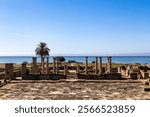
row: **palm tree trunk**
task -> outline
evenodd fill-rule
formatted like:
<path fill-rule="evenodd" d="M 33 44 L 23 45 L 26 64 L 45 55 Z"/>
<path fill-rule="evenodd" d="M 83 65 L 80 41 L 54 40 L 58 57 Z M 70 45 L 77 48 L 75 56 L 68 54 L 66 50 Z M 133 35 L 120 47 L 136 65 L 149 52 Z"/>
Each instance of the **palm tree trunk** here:
<path fill-rule="evenodd" d="M 41 69 L 42 71 L 40 72 L 44 73 L 44 57 L 41 57 Z"/>
<path fill-rule="evenodd" d="M 42 56 L 41 58 L 41 68 L 42 66 Z"/>

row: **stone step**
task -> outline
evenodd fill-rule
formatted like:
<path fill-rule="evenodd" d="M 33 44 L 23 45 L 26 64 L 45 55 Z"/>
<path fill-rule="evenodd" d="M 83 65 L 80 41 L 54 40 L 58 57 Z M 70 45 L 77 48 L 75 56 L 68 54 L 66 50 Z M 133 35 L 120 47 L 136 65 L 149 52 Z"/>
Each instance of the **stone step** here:
<path fill-rule="evenodd" d="M 145 85 L 149 85 L 149 82 L 147 81 L 146 80 Z"/>
<path fill-rule="evenodd" d="M 145 92 L 150 92 L 150 87 L 147 87 L 145 88 L 144 89 Z"/>
<path fill-rule="evenodd" d="M 76 79 L 77 77 L 77 75 L 68 74 L 67 77 L 67 79 Z"/>
<path fill-rule="evenodd" d="M 76 76 L 67 76 L 71 78 L 76 78 Z"/>
<path fill-rule="evenodd" d="M 2 84 L 6 82 L 6 80 L 5 79 L 1 79 L 0 82 L 0 84 Z"/>

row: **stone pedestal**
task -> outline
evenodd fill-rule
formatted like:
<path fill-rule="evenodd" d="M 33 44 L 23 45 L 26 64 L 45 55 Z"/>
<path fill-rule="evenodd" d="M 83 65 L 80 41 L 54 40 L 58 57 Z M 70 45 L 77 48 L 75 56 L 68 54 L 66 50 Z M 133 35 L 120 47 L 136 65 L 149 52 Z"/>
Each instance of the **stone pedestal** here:
<path fill-rule="evenodd" d="M 46 73 L 49 74 L 49 57 L 46 57 Z"/>
<path fill-rule="evenodd" d="M 26 64 L 22 64 L 21 67 L 21 73 L 22 79 L 26 79 L 27 75 L 27 73 L 26 75 L 27 69 Z"/>
<path fill-rule="evenodd" d="M 67 75 L 68 73 L 68 69 L 66 63 L 64 66 L 64 75 Z"/>
<path fill-rule="evenodd" d="M 86 61 L 85 59 L 85 74 L 88 74 L 88 57 L 85 57 Z"/>
<path fill-rule="evenodd" d="M 95 74 L 98 74 L 98 57 L 96 57 L 95 64 Z"/>
<path fill-rule="evenodd" d="M 13 68 L 13 64 L 11 63 L 7 64 L 5 64 L 5 76 L 6 80 L 9 80 L 14 78 Z"/>
<path fill-rule="evenodd" d="M 111 73 L 111 57 L 106 57 L 108 58 L 107 67 L 107 73 Z"/>
<path fill-rule="evenodd" d="M 55 75 L 56 71 L 56 60 L 57 59 L 53 58 L 53 72 Z"/>
<path fill-rule="evenodd" d="M 37 74 L 38 72 L 37 61 L 37 57 L 32 57 L 33 62 L 32 63 L 32 68 L 31 73 L 33 74 Z"/>
<path fill-rule="evenodd" d="M 102 57 L 99 57 L 99 63 L 100 61 L 99 66 L 99 74 L 102 74 Z"/>

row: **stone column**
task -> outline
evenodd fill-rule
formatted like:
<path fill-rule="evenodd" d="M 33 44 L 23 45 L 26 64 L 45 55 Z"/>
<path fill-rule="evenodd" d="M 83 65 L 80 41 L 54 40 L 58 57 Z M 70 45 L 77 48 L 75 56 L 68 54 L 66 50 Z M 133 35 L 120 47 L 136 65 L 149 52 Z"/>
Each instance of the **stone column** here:
<path fill-rule="evenodd" d="M 53 72 L 55 75 L 56 71 L 56 60 L 57 59 L 53 58 Z"/>
<path fill-rule="evenodd" d="M 64 75 L 67 75 L 68 73 L 68 69 L 66 63 L 64 66 Z"/>
<path fill-rule="evenodd" d="M 105 63 L 105 73 L 107 73 L 107 63 Z"/>
<path fill-rule="evenodd" d="M 7 64 L 5 64 L 5 76 L 6 80 L 9 80 L 14 78 L 13 68 L 13 64 L 11 63 Z"/>
<path fill-rule="evenodd" d="M 27 69 L 26 64 L 23 63 L 21 66 L 21 73 L 22 79 L 26 79 L 27 77 L 27 73 L 26 75 Z"/>
<path fill-rule="evenodd" d="M 95 66 L 95 74 L 98 74 L 98 57 L 96 57 Z"/>
<path fill-rule="evenodd" d="M 37 65 L 37 57 L 32 57 L 33 60 L 32 65 L 32 74 L 37 74 L 38 70 Z"/>
<path fill-rule="evenodd" d="M 88 74 L 88 57 L 86 55 L 85 59 L 86 57 L 85 64 L 85 74 Z"/>
<path fill-rule="evenodd" d="M 49 57 L 50 56 L 46 57 L 46 73 L 49 74 Z"/>
<path fill-rule="evenodd" d="M 77 64 L 77 69 L 76 73 L 80 73 L 80 65 Z"/>
<path fill-rule="evenodd" d="M 108 58 L 107 67 L 107 72 L 110 73 L 111 73 L 111 57 L 106 57 Z"/>
<path fill-rule="evenodd" d="M 118 67 L 118 73 L 121 73 L 121 67 Z"/>
<path fill-rule="evenodd" d="M 56 59 L 56 74 L 59 74 L 59 68 L 58 63 L 58 59 Z"/>
<path fill-rule="evenodd" d="M 99 66 L 99 74 L 102 74 L 102 57 L 99 57 L 99 63 L 100 61 Z"/>

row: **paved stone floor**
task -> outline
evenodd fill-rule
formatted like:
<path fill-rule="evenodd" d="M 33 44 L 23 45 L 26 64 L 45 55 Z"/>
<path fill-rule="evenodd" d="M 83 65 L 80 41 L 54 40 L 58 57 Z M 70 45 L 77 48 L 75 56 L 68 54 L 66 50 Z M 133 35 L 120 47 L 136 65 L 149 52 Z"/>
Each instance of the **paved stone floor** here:
<path fill-rule="evenodd" d="M 27 100 L 36 100 L 40 99 L 57 100 L 57 99 L 62 100 L 83 99 L 87 100 L 91 99 L 91 100 L 95 99 L 99 100 L 104 99 L 137 99 L 135 100 L 141 99 L 145 100 L 146 99 L 150 99 L 150 92 L 144 92 L 144 89 L 145 85 L 139 82 L 130 82 L 110 81 L 102 81 L 100 82 L 94 81 L 83 82 L 67 81 L 21 81 L 11 81 L 11 82 L 5 85 L 0 88 L 0 99 L 2 100 L 4 99 L 9 100 L 13 99 L 18 100 L 22 99 Z"/>

